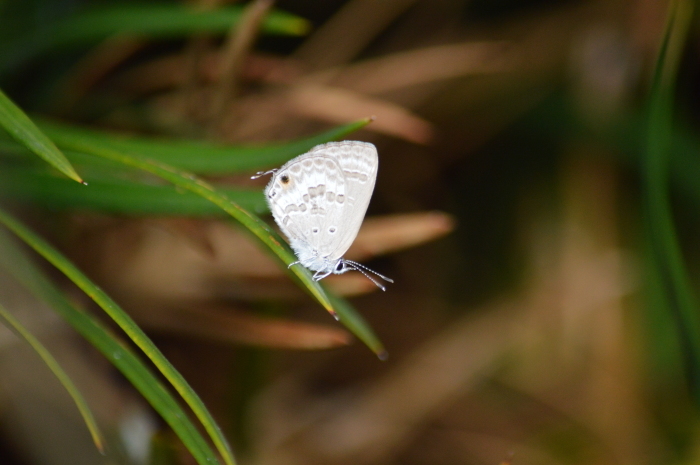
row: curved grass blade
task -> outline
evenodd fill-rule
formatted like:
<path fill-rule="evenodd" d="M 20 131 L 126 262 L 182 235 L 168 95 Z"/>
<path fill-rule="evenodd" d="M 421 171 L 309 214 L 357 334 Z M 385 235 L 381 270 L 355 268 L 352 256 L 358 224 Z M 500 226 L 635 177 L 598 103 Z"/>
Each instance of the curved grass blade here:
<path fill-rule="evenodd" d="M 220 463 L 211 448 L 170 392 L 152 372 L 150 368 L 101 323 L 90 315 L 75 308 L 55 285 L 35 266 L 29 258 L 12 243 L 4 233 L 0 235 L 0 264 L 21 283 L 38 297 L 49 305 L 91 344 L 105 356 L 135 387 L 173 430 L 200 465 L 208 465 Z"/>
<path fill-rule="evenodd" d="M 0 320 L 19 337 L 25 340 L 34 350 L 58 379 L 72 398 L 82 417 L 92 437 L 94 444 L 101 453 L 104 453 L 104 441 L 103 436 L 87 403 L 82 395 L 70 378 L 50 352 L 45 346 L 10 313 L 0 304 Z"/>
<path fill-rule="evenodd" d="M 672 147 L 672 125 L 674 88 L 681 54 L 685 43 L 692 14 L 692 3 L 687 0 L 675 0 L 671 2 L 665 31 L 656 64 L 648 106 L 647 133 L 646 145 L 643 157 L 643 175 L 647 234 L 651 245 L 652 265 L 656 270 L 656 276 L 660 277 L 660 288 L 666 308 L 673 314 L 684 351 L 688 378 L 696 404 L 700 404 L 700 318 L 697 305 L 685 267 L 672 216 L 668 186 L 669 158 Z"/>
<path fill-rule="evenodd" d="M 88 45 L 118 34 L 134 34 L 156 38 L 182 38 L 199 33 L 224 34 L 241 19 L 242 6 L 230 6 L 207 11 L 194 9 L 185 5 L 174 3 L 169 4 L 144 2 L 128 4 L 112 2 L 115 4 L 104 3 L 102 7 L 84 11 L 48 25 L 42 23 L 42 28 L 31 30 L 24 36 L 0 44 L 0 75 L 10 73 L 38 55 L 56 51 L 57 47 L 67 47 L 79 45 Z M 299 36 L 307 34 L 310 29 L 310 21 L 280 10 L 273 10 L 262 23 L 261 32 L 265 34 Z"/>
<path fill-rule="evenodd" d="M 583 138 L 595 140 L 614 148 L 610 153 L 619 157 L 620 161 L 631 164 L 640 162 L 640 154 L 644 149 L 648 132 L 648 110 L 644 112 L 629 112 L 620 117 L 620 121 L 615 124 L 607 125 L 591 124 L 591 121 L 580 117 L 568 101 L 561 95 L 555 95 L 529 113 L 524 119 L 525 126 L 530 133 L 542 134 L 548 137 L 555 134 L 562 139 Z M 671 136 L 672 142 L 669 164 L 669 175 L 671 184 L 695 203 L 700 205 L 700 160 L 696 155 L 700 150 L 700 140 L 692 129 L 686 126 L 674 127 Z"/>
<path fill-rule="evenodd" d="M 233 202 L 220 192 L 214 189 L 211 185 L 191 174 L 155 161 L 136 158 L 118 151 L 100 146 L 91 141 L 86 141 L 78 137 L 70 137 L 64 134 L 61 138 L 63 145 L 72 149 L 102 157 L 148 172 L 168 181 L 179 187 L 192 192 L 206 199 L 217 206 L 236 219 L 274 252 L 284 263 L 289 264 L 297 260 L 291 251 L 280 244 L 284 244 L 265 222 Z M 304 283 L 306 287 L 329 312 L 336 315 L 325 293 L 318 283 L 313 280 L 307 270 L 302 267 L 292 267 L 291 271 Z"/>
<path fill-rule="evenodd" d="M 9 169 L 0 174 L 0 193 L 21 201 L 30 201 L 49 208 L 59 210 L 74 210 L 87 209 L 117 214 L 134 215 L 220 216 L 226 216 L 225 212 L 209 201 L 189 191 L 179 189 L 172 185 L 155 185 L 112 179 L 97 180 L 91 179 L 88 188 L 50 174 L 26 169 Z M 257 212 L 264 212 L 269 209 L 260 190 L 220 189 L 223 194 L 244 208 Z"/>
<path fill-rule="evenodd" d="M 157 38 L 174 38 L 200 33 L 227 33 L 233 25 L 237 24 L 241 19 L 244 7 L 240 6 L 229 6 L 211 10 L 197 9 L 181 4 L 150 4 L 145 2 L 131 5 L 119 4 L 107 5 L 82 12 L 62 20 L 51 30 L 50 42 L 55 46 L 97 41 L 116 34 L 134 34 Z M 310 22 L 297 16 L 274 9 L 261 24 L 261 32 L 267 34 L 301 36 L 310 32 Z"/>
<path fill-rule="evenodd" d="M 222 216 L 226 214 L 219 206 L 200 196 L 168 186 L 149 186 L 133 183 L 111 184 L 92 180 L 87 189 L 64 180 L 44 175 L 32 174 L 24 175 L 13 170 L 5 180 L 0 174 L 0 188 L 12 194 L 14 198 L 32 200 L 49 207 L 71 209 L 81 208 L 98 209 L 114 213 L 135 214 L 162 214 Z M 340 321 L 368 346 L 371 350 L 379 355 L 384 351 L 382 344 L 362 317 L 343 299 L 326 294 L 330 299 Z M 268 207 L 260 190 L 249 191 L 218 190 L 225 196 L 243 207 L 252 206 L 255 211 L 266 211 Z"/>
<path fill-rule="evenodd" d="M 9 229 L 69 278 L 108 314 L 155 365 L 182 397 L 205 428 L 227 465 L 234 465 L 234 459 L 229 446 L 220 429 L 213 419 L 201 400 L 178 371 L 171 364 L 135 322 L 103 291 L 91 281 L 74 265 L 45 241 L 4 211 L 0 209 L 0 221 Z"/>
<path fill-rule="evenodd" d="M 68 137 L 64 134 L 61 139 L 61 143 L 72 150 L 89 153 L 115 161 L 131 167 L 146 171 L 168 181 L 181 188 L 186 189 L 208 200 L 229 214 L 247 229 L 264 244 L 284 263 L 288 265 L 296 261 L 296 257 L 286 244 L 279 236 L 270 229 L 268 225 L 256 216 L 241 207 L 204 181 L 191 174 L 157 162 L 133 157 L 122 152 L 103 147 L 90 141 L 83 140 L 79 137 Z M 307 269 L 301 266 L 294 266 L 289 269 L 303 285 L 306 290 L 332 315 L 337 319 L 356 322 L 354 326 L 348 328 L 363 341 L 376 339 L 368 325 L 357 315 L 351 307 L 342 306 L 336 309 L 318 282 L 314 281 Z M 376 347 L 382 344 L 372 344 Z"/>
<path fill-rule="evenodd" d="M 327 294 L 337 312 L 339 321 L 354 334 L 377 355 L 379 359 L 383 361 L 388 359 L 388 353 L 379 339 L 369 325 L 359 313 L 355 311 L 351 304 L 344 299 L 331 293 Z"/>
<path fill-rule="evenodd" d="M 132 154 L 139 154 L 150 159 L 200 174 L 223 174 L 236 172 L 253 171 L 277 166 L 317 145 L 339 139 L 369 124 L 373 118 L 364 118 L 349 124 L 337 127 L 306 139 L 280 144 L 255 147 L 242 147 L 218 145 L 204 142 L 163 140 L 112 135 L 68 125 L 45 121 L 40 122 L 42 129 L 54 139 L 60 147 L 69 148 L 66 141 L 80 140 L 87 144 L 108 148 Z"/>
<path fill-rule="evenodd" d="M 63 154 L 47 136 L 42 132 L 22 110 L 18 107 L 0 90 L 0 125 L 16 140 L 68 177 L 78 182 L 82 182 L 82 180 L 70 163 Z"/>

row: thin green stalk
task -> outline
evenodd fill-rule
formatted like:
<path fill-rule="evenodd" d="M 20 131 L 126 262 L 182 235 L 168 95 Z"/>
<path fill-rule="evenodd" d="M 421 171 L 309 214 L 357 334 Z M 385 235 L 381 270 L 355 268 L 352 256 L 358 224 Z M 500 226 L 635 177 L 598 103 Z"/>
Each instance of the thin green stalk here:
<path fill-rule="evenodd" d="M 123 310 L 101 289 L 97 286 L 74 265 L 45 241 L 3 210 L 0 209 L 0 220 L 3 224 L 64 274 L 104 310 L 155 365 L 182 397 L 205 428 L 227 465 L 234 465 L 235 461 L 230 448 L 220 429 L 199 397 L 183 377 L 172 365 L 162 353 L 127 313 Z"/>
<path fill-rule="evenodd" d="M 67 373 L 63 369 L 47 348 L 6 309 L 0 303 L 0 320 L 19 337 L 23 339 L 31 346 L 61 383 L 74 401 L 92 437 L 94 444 L 101 453 L 104 453 L 105 447 L 104 438 L 86 401 Z"/>
<path fill-rule="evenodd" d="M 208 200 L 229 214 L 246 228 L 283 262 L 288 265 L 296 261 L 296 257 L 286 244 L 259 218 L 231 200 L 203 180 L 194 175 L 153 160 L 134 157 L 123 151 L 104 146 L 92 140 L 83 138 L 78 135 L 56 134 L 60 139 L 61 145 L 69 149 L 95 155 L 148 172 L 168 181 L 181 188 L 192 192 Z M 372 350 L 380 356 L 384 351 L 382 344 L 366 322 L 348 305 L 335 306 L 322 286 L 312 278 L 306 267 L 294 266 L 289 269 L 303 285 L 306 290 L 335 318 L 340 320 Z"/>
<path fill-rule="evenodd" d="M 132 384 L 172 429 L 200 465 L 220 464 L 215 453 L 170 391 L 161 383 L 161 377 L 156 375 L 133 351 L 99 321 L 87 313 L 76 308 L 66 297 L 27 256 L 20 248 L 7 237 L 4 231 L 0 231 L 0 265 L 19 282 L 38 298 L 46 303 L 92 345 L 104 355 Z"/>
<path fill-rule="evenodd" d="M 79 140 L 84 144 L 93 147 L 97 146 L 129 154 L 136 155 L 199 174 L 210 174 L 220 176 L 227 173 L 246 172 L 276 167 L 319 144 L 340 139 L 370 123 L 373 118 L 364 118 L 300 140 L 254 146 L 239 146 L 189 140 L 180 140 L 119 135 L 51 121 L 40 121 L 39 125 L 44 132 L 54 139 L 59 146 L 66 150 L 73 141 Z M 84 159 L 75 157 L 76 163 Z"/>
<path fill-rule="evenodd" d="M 692 14 L 692 3 L 688 0 L 675 0 L 671 2 L 666 28 L 657 60 L 649 99 L 646 144 L 643 156 L 643 175 L 647 232 L 651 247 L 653 265 L 659 278 L 664 301 L 674 317 L 684 350 L 688 378 L 696 403 L 700 404 L 700 318 L 697 304 L 684 263 L 673 220 L 668 186 L 669 162 L 672 147 L 674 90 L 680 58 L 685 43 Z"/>
<path fill-rule="evenodd" d="M 18 142 L 23 145 L 50 164 L 66 176 L 78 182 L 82 182 L 81 178 L 64 155 L 56 146 L 12 100 L 0 90 L 0 125 Z"/>

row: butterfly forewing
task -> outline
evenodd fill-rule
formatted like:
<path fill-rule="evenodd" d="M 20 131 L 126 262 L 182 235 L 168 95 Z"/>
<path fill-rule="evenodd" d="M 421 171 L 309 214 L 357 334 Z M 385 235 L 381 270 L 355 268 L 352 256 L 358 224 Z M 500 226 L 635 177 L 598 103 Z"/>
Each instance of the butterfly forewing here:
<path fill-rule="evenodd" d="M 372 195 L 376 179 L 378 164 L 377 150 L 373 144 L 357 141 L 343 141 L 330 143 L 317 146 L 305 155 L 310 156 L 316 156 L 321 155 L 334 158 L 342 170 L 345 183 L 345 200 L 342 211 L 342 226 L 341 235 L 336 238 L 328 258 L 337 259 L 342 257 L 354 241 L 362 223 Z"/>

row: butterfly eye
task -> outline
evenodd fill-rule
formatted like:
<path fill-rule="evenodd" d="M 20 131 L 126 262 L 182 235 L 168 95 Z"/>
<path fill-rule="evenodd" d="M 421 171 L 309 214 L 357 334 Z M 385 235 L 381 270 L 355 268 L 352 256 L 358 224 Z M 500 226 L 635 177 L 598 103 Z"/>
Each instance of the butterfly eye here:
<path fill-rule="evenodd" d="M 336 266 L 335 269 L 336 272 L 338 272 L 342 271 L 344 267 L 344 263 L 341 261 L 339 261 Z"/>
<path fill-rule="evenodd" d="M 286 175 L 282 175 L 280 179 L 283 184 L 288 184 L 289 182 L 289 177 L 285 174 Z"/>

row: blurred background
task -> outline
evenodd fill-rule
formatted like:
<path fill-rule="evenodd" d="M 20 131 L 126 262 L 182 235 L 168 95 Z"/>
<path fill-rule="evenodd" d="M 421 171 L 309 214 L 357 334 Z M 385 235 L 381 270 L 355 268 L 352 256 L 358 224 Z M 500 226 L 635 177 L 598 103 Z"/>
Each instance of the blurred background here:
<path fill-rule="evenodd" d="M 373 329 L 390 356 L 382 362 L 294 283 L 280 264 L 233 221 L 205 211 L 145 208 L 146 195 L 134 190 L 134 206 L 126 206 L 127 190 L 116 191 L 114 201 L 92 204 L 90 192 L 71 197 L 42 177 L 20 177 L 11 153 L 0 148 L 1 200 L 110 294 L 152 338 L 210 408 L 242 464 L 620 464 L 697 463 L 700 459 L 700 345 L 694 296 L 700 283 L 700 171 L 698 30 L 691 3 L 660 0 L 333 0 L 229 2 L 218 0 L 161 3 L 158 8 L 212 14 L 240 7 L 239 20 L 177 32 L 139 25 L 141 3 L 68 0 L 0 0 L 0 88 L 29 115 L 111 133 L 245 147 L 297 140 L 373 115 L 372 123 L 343 138 L 373 142 L 379 150 L 380 166 L 374 195 L 360 236 L 347 255 L 396 280 L 384 293 L 356 272 L 323 280 L 333 292 L 348 298 Z M 143 398 L 81 337 L 4 273 L 0 275 L 0 301 L 47 345 L 84 394 L 107 438 L 107 454 L 98 453 L 74 404 L 39 358 L 8 330 L 0 327 L 0 463 L 4 465 L 58 464 L 194 464 L 194 460 Z M 654 103 L 664 92 L 651 85 L 670 10 L 680 23 L 668 43 L 673 109 L 655 118 Z M 219 186 L 244 189 L 253 195 L 250 207 L 269 221 L 261 195 L 266 179 L 250 180 L 252 170 L 205 175 Z M 64 278 L 45 267 L 74 303 L 91 309 L 88 299 Z M 657 153 L 665 160 L 659 169 L 647 162 Z M 668 148 L 653 151 L 658 139 Z"/>

